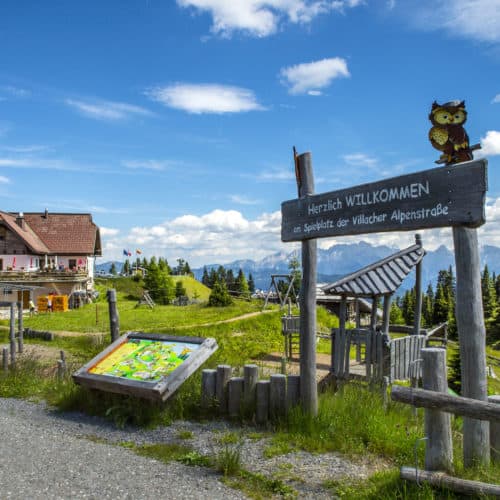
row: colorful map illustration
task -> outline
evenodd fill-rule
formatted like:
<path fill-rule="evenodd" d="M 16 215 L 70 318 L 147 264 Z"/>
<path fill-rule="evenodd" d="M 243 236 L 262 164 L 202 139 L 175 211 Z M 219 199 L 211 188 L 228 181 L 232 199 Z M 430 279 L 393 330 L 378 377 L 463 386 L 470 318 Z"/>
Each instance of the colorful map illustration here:
<path fill-rule="evenodd" d="M 199 344 L 184 342 L 174 342 L 137 339 L 130 339 L 121 345 L 89 370 L 90 373 L 134 380 L 156 382 L 174 370 L 186 360 L 192 352 L 199 348 Z"/>

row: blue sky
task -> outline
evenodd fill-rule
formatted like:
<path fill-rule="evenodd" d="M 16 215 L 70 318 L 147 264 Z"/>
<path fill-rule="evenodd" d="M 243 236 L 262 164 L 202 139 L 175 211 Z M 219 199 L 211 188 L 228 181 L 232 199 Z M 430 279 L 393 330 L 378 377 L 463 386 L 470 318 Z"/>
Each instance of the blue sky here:
<path fill-rule="evenodd" d="M 122 259 L 122 249 L 141 249 L 146 256 L 184 257 L 194 266 L 243 258 L 258 259 L 280 250 L 291 251 L 295 245 L 280 242 L 280 202 L 297 197 L 291 148 L 312 152 L 317 192 L 324 192 L 431 168 L 439 154 L 428 141 L 430 103 L 465 98 L 469 116 L 466 127 L 472 143 L 480 142 L 489 161 L 488 222 L 480 231 L 481 243 L 500 245 L 500 0 L 204 0 L 38 1 L 4 0 L 0 3 L 0 193 L 2 211 L 91 212 L 102 233 L 105 260 Z M 402 246 L 413 243 L 412 233 L 388 233 L 361 237 L 367 241 Z M 432 249 L 442 243 L 450 245 L 450 229 L 423 231 L 424 245 Z M 320 240 L 321 247 L 361 239 L 357 237 Z"/>

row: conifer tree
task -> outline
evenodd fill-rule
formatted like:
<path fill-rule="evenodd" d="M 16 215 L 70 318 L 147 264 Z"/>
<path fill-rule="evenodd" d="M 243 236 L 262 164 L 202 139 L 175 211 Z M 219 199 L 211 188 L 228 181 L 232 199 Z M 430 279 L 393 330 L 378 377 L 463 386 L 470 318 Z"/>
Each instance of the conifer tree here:
<path fill-rule="evenodd" d="M 236 282 L 233 271 L 232 269 L 228 269 L 226 273 L 226 276 L 225 280 L 227 288 L 229 293 L 235 292 L 237 291 L 236 286 Z"/>
<path fill-rule="evenodd" d="M 113 264 L 111 264 L 109 272 L 114 276 L 118 273 L 117 272 L 116 266 L 114 262 L 111 263 Z"/>
<path fill-rule="evenodd" d="M 405 321 L 401 310 L 397 303 L 397 301 L 392 301 L 391 303 L 390 314 L 390 324 L 398 325 L 402 325 L 405 324 Z"/>
<path fill-rule="evenodd" d="M 243 272 L 241 268 L 240 268 L 236 279 L 237 291 L 238 292 L 240 297 L 245 299 L 249 299 L 250 297 L 250 292 L 249 288 L 248 283 Z"/>
<path fill-rule="evenodd" d="M 422 318 L 424 323 L 427 328 L 433 326 L 433 320 L 434 298 L 434 293 L 431 282 L 429 284 L 426 292 L 423 297 L 422 306 Z"/>
<path fill-rule="evenodd" d="M 255 293 L 255 283 L 253 277 L 251 273 L 249 273 L 248 280 L 248 287 L 251 294 Z"/>
<path fill-rule="evenodd" d="M 225 282 L 216 281 L 212 289 L 212 291 L 209 297 L 208 306 L 213 307 L 224 307 L 232 304 L 233 301 L 228 292 Z"/>
<path fill-rule="evenodd" d="M 127 276 L 129 276 L 131 273 L 131 269 L 129 259 L 126 259 L 123 266 L 123 274 Z"/>
<path fill-rule="evenodd" d="M 414 289 L 406 291 L 402 301 L 402 305 L 401 309 L 405 324 L 408 325 L 413 325 L 414 319 L 415 294 Z"/>
<path fill-rule="evenodd" d="M 208 273 L 206 266 L 204 266 L 202 278 L 201 283 L 202 281 L 202 284 L 208 287 L 210 286 L 210 281 Z"/>
<path fill-rule="evenodd" d="M 150 296 L 158 303 L 164 305 L 170 304 L 175 296 L 175 285 L 170 275 L 165 271 L 160 269 L 154 257 L 152 257 L 147 269 L 147 273 L 144 279 L 145 287 L 150 292 Z"/>
<path fill-rule="evenodd" d="M 485 265 L 481 278 L 482 299 L 483 303 L 483 308 L 485 320 L 486 324 L 489 320 L 490 321 L 496 317 L 497 311 L 497 299 L 496 290 L 494 285 L 494 281 L 490 277 L 489 270 L 487 265 Z"/>
<path fill-rule="evenodd" d="M 187 295 L 186 289 L 184 286 L 182 281 L 180 280 L 179 279 L 176 283 L 175 290 L 175 297 L 178 298 L 178 299 Z"/>
<path fill-rule="evenodd" d="M 216 271 L 213 267 L 210 271 L 209 278 L 209 282 L 208 286 L 211 288 L 213 288 L 213 287 L 218 280 L 218 276 Z"/>

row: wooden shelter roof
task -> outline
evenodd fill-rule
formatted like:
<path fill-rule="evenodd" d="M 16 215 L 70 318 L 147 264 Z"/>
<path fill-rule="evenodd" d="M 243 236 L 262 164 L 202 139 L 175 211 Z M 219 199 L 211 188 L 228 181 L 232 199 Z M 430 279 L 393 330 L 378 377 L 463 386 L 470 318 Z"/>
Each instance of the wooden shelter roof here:
<path fill-rule="evenodd" d="M 425 254 L 425 251 L 419 242 L 409 247 L 350 274 L 333 283 L 323 286 L 322 289 L 325 294 L 332 294 L 344 296 L 359 297 L 371 297 L 379 295 L 391 295 L 398 289 L 402 282 L 416 265 L 421 261 Z"/>

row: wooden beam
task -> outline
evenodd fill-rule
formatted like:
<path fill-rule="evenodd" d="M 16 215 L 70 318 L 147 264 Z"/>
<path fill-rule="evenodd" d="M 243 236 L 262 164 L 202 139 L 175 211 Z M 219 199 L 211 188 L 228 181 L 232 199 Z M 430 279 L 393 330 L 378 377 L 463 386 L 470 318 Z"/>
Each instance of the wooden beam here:
<path fill-rule="evenodd" d="M 425 481 L 433 486 L 446 488 L 452 491 L 475 497 L 486 495 L 500 496 L 500 485 L 491 484 L 475 481 L 462 479 L 450 476 L 442 472 L 431 472 L 423 470 L 419 470 L 411 467 L 402 467 L 400 470 L 400 477 L 405 480 L 418 482 Z"/>
<path fill-rule="evenodd" d="M 487 402 L 486 351 L 485 353 L 486 337 L 482 299 L 480 263 L 477 230 L 473 228 L 461 227 L 453 227 L 453 235 L 455 252 L 456 274 L 456 317 L 460 349 L 462 393 L 464 397 Z M 463 425 L 464 444 L 463 442 L 464 467 L 469 467 L 479 464 L 488 464 L 490 460 L 489 435 L 489 423 L 464 418 Z"/>
<path fill-rule="evenodd" d="M 391 399 L 398 402 L 409 404 L 416 406 L 438 410 L 465 416 L 471 418 L 484 421 L 500 421 L 500 405 L 463 397 L 459 397 L 427 390 L 393 385 L 391 393 Z"/>
<path fill-rule="evenodd" d="M 316 376 L 316 297 L 317 263 L 317 242 L 314 238 L 302 241 L 302 282 L 300 294 L 300 390 L 302 407 L 305 412 L 311 415 L 317 415 L 318 409 L 318 400 Z M 307 152 L 297 156 L 298 181 L 299 197 L 303 198 L 314 193 L 314 180 L 311 157 L 311 153 Z"/>

